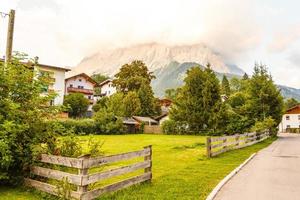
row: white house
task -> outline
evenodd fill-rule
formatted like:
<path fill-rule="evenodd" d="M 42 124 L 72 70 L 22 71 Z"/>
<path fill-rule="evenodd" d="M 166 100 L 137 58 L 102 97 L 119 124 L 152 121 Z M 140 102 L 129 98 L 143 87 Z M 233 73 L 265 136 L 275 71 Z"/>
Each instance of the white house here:
<path fill-rule="evenodd" d="M 91 78 L 91 77 L 84 73 L 82 73 L 66 78 L 65 81 L 65 94 L 67 95 L 71 93 L 80 93 L 84 95 L 90 101 L 90 105 L 88 109 L 88 111 L 91 111 L 92 110 L 92 106 L 94 103 L 94 88 L 97 84 L 98 83 Z"/>
<path fill-rule="evenodd" d="M 53 66 L 42 64 L 38 64 L 38 66 L 34 66 L 34 69 L 39 73 L 44 74 L 42 73 L 47 73 L 53 80 L 53 82 L 46 88 L 46 92 L 50 91 L 54 91 L 57 95 L 54 100 L 49 103 L 52 105 L 61 105 L 63 104 L 65 88 L 65 73 L 71 70 L 66 68 L 61 67 Z"/>
<path fill-rule="evenodd" d="M 299 130 L 300 128 L 300 105 L 295 106 L 287 110 L 285 114 L 283 115 L 281 123 L 279 125 L 279 131 L 282 132 L 287 132 L 289 128 L 290 129 L 294 129 Z"/>
<path fill-rule="evenodd" d="M 115 93 L 116 93 L 117 89 L 116 91 L 116 87 L 114 87 L 111 79 L 108 79 L 106 80 L 99 84 L 99 85 L 101 89 L 101 96 L 110 96 Z"/>

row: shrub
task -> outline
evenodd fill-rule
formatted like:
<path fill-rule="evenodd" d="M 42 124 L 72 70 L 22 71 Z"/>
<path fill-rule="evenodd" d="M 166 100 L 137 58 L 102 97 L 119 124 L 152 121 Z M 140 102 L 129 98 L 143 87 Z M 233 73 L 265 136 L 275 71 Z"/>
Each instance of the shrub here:
<path fill-rule="evenodd" d="M 167 120 L 163 122 L 161 126 L 162 126 L 163 133 L 168 134 L 176 134 L 178 132 L 178 128 L 176 122 L 172 120 Z"/>
<path fill-rule="evenodd" d="M 94 118 L 97 129 L 102 133 L 107 134 L 119 134 L 124 133 L 124 129 L 122 120 L 118 118 L 117 119 L 113 113 L 106 110 L 107 109 L 103 109 L 99 111 L 94 115 Z"/>
<path fill-rule="evenodd" d="M 66 119 L 68 120 L 54 121 L 53 121 L 49 123 L 57 124 L 63 127 L 64 130 L 59 134 L 64 135 L 65 131 L 66 132 L 65 130 L 73 130 L 73 131 L 76 135 L 80 135 L 95 134 L 99 131 L 96 126 L 95 121 L 92 119 Z"/>

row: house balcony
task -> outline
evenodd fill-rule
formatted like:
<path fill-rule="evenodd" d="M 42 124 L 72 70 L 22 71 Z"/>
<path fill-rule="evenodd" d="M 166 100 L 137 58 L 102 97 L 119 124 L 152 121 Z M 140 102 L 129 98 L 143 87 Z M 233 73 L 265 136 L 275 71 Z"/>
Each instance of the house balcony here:
<path fill-rule="evenodd" d="M 94 93 L 94 91 L 89 89 L 83 89 L 71 87 L 68 87 L 67 90 L 68 93 L 80 93 L 88 95 L 93 95 Z"/>

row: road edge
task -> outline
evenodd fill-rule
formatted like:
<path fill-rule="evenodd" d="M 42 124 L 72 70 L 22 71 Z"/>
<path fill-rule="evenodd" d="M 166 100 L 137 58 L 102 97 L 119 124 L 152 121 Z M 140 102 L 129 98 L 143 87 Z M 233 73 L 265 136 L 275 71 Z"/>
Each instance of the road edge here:
<path fill-rule="evenodd" d="M 212 191 L 208 196 L 206 199 L 207 200 L 213 200 L 216 196 L 217 194 L 227 182 L 239 172 L 245 165 L 255 157 L 257 153 L 253 153 L 251 156 L 240 165 L 236 168 L 222 180 L 218 183 L 218 184 Z"/>

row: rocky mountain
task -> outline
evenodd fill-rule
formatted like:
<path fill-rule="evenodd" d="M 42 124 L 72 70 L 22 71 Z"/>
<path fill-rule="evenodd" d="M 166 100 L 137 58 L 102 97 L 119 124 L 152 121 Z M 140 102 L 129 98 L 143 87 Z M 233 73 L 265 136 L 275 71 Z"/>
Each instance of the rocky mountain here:
<path fill-rule="evenodd" d="M 300 100 L 300 89 L 293 88 L 281 85 L 278 85 L 278 87 L 281 91 L 281 94 L 286 98 L 293 98 L 298 100 L 299 102 Z"/>
<path fill-rule="evenodd" d="M 94 73 L 100 73 L 113 76 L 123 64 L 128 63 L 134 60 L 140 60 L 144 61 L 150 70 L 153 71 L 161 69 L 168 66 L 173 62 L 183 63 L 188 62 L 194 62 L 204 66 L 209 62 L 213 70 L 217 72 L 224 73 L 232 73 L 240 75 L 244 73 L 241 69 L 234 65 L 229 65 L 225 63 L 221 57 L 203 44 L 188 45 L 172 46 L 162 44 L 154 43 L 150 43 L 146 44 L 142 44 L 124 48 L 120 48 L 111 50 L 100 51 L 90 56 L 86 57 L 81 61 L 77 67 L 75 67 L 72 73 L 77 73 L 84 72 L 90 75 Z"/>
<path fill-rule="evenodd" d="M 91 75 L 95 73 L 100 73 L 112 76 L 117 72 L 121 66 L 134 60 L 141 60 L 145 62 L 151 72 L 152 70 L 157 78 L 152 82 L 153 89 L 156 95 L 161 97 L 164 95 L 164 91 L 169 88 L 176 88 L 182 86 L 186 70 L 194 66 L 204 66 L 209 62 L 219 78 L 220 78 L 225 74 L 228 78 L 235 76 L 239 77 L 244 74 L 244 71 L 237 66 L 232 64 L 226 64 L 219 54 L 214 52 L 203 44 L 187 45 L 181 45 L 173 46 L 156 43 L 149 43 L 147 44 L 142 44 L 124 48 L 120 48 L 100 51 L 90 56 L 84 58 L 72 71 L 70 75 L 83 72 Z M 300 90 L 284 86 L 279 86 L 284 97 L 288 98 L 292 97 L 300 100 Z"/>

